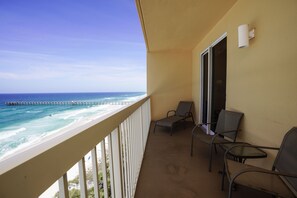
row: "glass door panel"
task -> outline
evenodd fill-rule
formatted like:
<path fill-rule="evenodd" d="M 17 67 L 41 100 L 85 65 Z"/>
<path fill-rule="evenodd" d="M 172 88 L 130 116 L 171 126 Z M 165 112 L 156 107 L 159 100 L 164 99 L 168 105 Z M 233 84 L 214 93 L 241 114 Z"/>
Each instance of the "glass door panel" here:
<path fill-rule="evenodd" d="M 211 110 L 211 121 L 215 123 L 218 119 L 219 114 L 222 109 L 225 109 L 226 99 L 226 70 L 227 64 L 226 60 L 227 56 L 226 42 L 226 38 L 224 38 L 224 39 L 214 46 L 212 48 L 212 89 Z M 214 131 L 215 129 L 215 125 L 212 125 L 211 130 Z"/>
<path fill-rule="evenodd" d="M 206 50 L 201 54 L 201 90 L 200 116 L 200 122 L 205 123 L 211 122 L 215 122 L 218 120 L 218 116 L 221 110 L 225 109 L 226 99 L 226 81 L 227 59 L 227 40 L 226 35 L 212 45 Z M 216 125 L 206 127 L 208 132 L 215 130 Z"/>

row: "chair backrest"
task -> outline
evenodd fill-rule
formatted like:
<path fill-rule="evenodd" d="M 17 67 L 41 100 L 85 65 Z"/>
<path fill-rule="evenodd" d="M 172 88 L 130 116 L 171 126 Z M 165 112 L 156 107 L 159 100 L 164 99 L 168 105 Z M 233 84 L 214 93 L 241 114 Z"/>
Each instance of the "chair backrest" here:
<path fill-rule="evenodd" d="M 179 116 L 183 116 L 183 117 L 188 113 L 192 110 L 191 109 L 193 102 L 191 101 L 180 101 L 176 110 L 176 115 Z"/>
<path fill-rule="evenodd" d="M 236 139 L 239 128 L 240 122 L 243 116 L 243 113 L 236 112 L 224 110 L 221 110 L 220 114 L 219 115 L 216 127 L 215 132 L 219 133 L 220 132 L 229 131 L 233 131 L 235 132 L 225 133 L 224 136 L 227 137 L 233 141 L 237 140 Z"/>
<path fill-rule="evenodd" d="M 287 132 L 283 139 L 281 146 L 274 163 L 274 168 L 279 171 L 282 172 L 294 174 L 297 174 L 297 128 L 293 127 L 292 129 Z M 292 188 L 296 191 L 293 193 L 296 193 L 297 189 L 297 180 L 296 178 L 288 177 L 284 177 L 282 178 L 288 182 L 284 183 L 288 183 L 290 188 Z"/>

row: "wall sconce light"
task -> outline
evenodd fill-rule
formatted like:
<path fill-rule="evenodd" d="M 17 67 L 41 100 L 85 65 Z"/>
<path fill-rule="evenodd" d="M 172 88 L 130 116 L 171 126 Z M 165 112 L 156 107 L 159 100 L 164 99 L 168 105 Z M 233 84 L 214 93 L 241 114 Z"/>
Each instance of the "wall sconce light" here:
<path fill-rule="evenodd" d="M 244 48 L 249 46 L 249 39 L 251 39 L 255 37 L 255 29 L 253 29 L 250 31 L 249 32 L 249 28 L 248 24 L 244 24 L 239 26 L 238 27 L 238 47 L 240 48 Z"/>

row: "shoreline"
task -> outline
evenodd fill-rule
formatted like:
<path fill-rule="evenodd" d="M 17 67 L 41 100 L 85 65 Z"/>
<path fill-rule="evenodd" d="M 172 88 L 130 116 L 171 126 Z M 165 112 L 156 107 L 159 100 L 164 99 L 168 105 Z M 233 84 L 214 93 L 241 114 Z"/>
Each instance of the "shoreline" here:
<path fill-rule="evenodd" d="M 0 163 L 16 155 L 25 151 L 33 148 L 43 143 L 63 134 L 67 133 L 67 132 L 82 126 L 95 120 L 105 116 L 123 107 L 125 105 L 104 105 L 105 109 L 109 109 L 104 111 L 100 111 L 101 107 L 103 106 L 97 107 L 92 107 L 89 109 L 82 109 L 86 112 L 88 112 L 92 111 L 96 113 L 95 115 L 85 116 L 87 117 L 81 117 L 69 124 L 58 129 L 56 129 L 47 133 L 48 134 L 43 134 L 36 138 L 32 140 L 19 145 L 16 148 L 9 151 L 0 157 Z M 77 110 L 73 110 L 74 115 Z M 68 113 L 71 114 L 71 112 Z"/>

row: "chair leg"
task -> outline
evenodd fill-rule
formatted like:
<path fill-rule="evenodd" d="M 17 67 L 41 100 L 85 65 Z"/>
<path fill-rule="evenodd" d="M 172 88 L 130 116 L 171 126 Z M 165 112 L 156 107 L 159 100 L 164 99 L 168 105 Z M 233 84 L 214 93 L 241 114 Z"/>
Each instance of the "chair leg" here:
<path fill-rule="evenodd" d="M 217 151 L 217 149 L 216 144 L 214 144 L 215 154 L 219 153 Z"/>
<path fill-rule="evenodd" d="M 221 188 L 221 191 L 224 191 L 224 186 L 225 172 L 226 174 L 225 169 L 225 165 L 224 163 L 222 174 Z"/>
<path fill-rule="evenodd" d="M 193 116 L 191 116 L 194 127 L 195 126 L 195 122 Z"/>
<path fill-rule="evenodd" d="M 173 127 L 171 127 L 171 132 L 170 136 L 172 136 L 173 132 Z"/>
<path fill-rule="evenodd" d="M 231 180 L 229 185 L 229 189 L 228 198 L 232 198 L 232 192 L 233 180 Z"/>
<path fill-rule="evenodd" d="M 194 136 L 192 134 L 191 145 L 191 153 L 190 154 L 192 158 L 193 155 L 193 144 Z"/>
<path fill-rule="evenodd" d="M 212 164 L 212 152 L 213 144 L 210 144 L 210 150 L 209 163 L 209 172 L 211 172 Z"/>
<path fill-rule="evenodd" d="M 155 122 L 153 133 L 155 133 L 155 131 L 157 124 Z"/>

